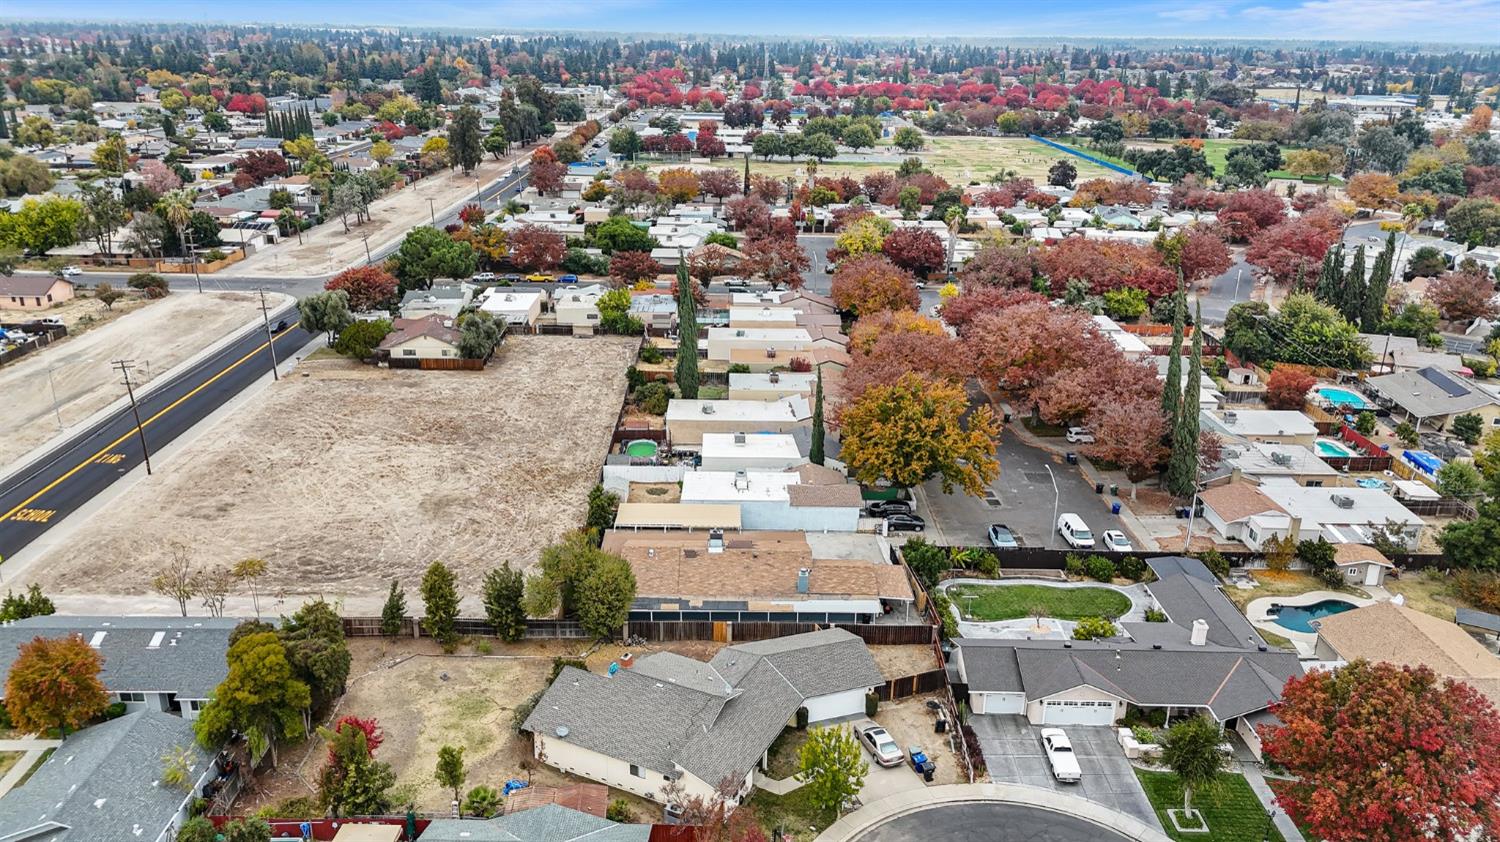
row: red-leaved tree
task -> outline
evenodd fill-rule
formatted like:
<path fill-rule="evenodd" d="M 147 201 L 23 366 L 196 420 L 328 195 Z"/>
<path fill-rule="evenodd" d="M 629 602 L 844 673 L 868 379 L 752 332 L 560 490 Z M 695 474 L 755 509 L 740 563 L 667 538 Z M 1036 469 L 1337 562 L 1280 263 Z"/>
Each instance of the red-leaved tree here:
<path fill-rule="evenodd" d="M 840 264 L 834 274 L 831 286 L 831 295 L 838 309 L 861 316 L 867 316 L 883 310 L 907 309 L 914 310 L 920 308 L 920 297 L 915 287 L 912 275 L 881 255 L 871 254 L 847 260 Z"/>
<path fill-rule="evenodd" d="M 722 203 L 725 199 L 739 193 L 742 185 L 740 177 L 734 170 L 726 168 L 710 168 L 698 174 L 700 188 L 703 194 L 716 198 Z"/>
<path fill-rule="evenodd" d="M 1469 684 L 1439 677 L 1426 667 L 1413 668 L 1358 660 L 1338 669 L 1319 669 L 1289 680 L 1282 692 L 1282 700 L 1270 708 L 1282 724 L 1261 728 L 1265 756 L 1292 774 L 1277 801 L 1289 816 L 1323 839 L 1368 842 L 1405 842 L 1469 839 L 1478 831 L 1500 827 L 1500 719 L 1492 703 Z"/>
<path fill-rule="evenodd" d="M 911 227 L 904 227 L 896 229 L 886 236 L 881 246 L 882 251 L 894 264 L 923 278 L 944 267 L 946 260 L 946 251 L 941 239 L 931 230 Z"/>
<path fill-rule="evenodd" d="M 272 150 L 254 150 L 241 157 L 236 164 L 237 173 L 248 175 L 257 186 L 271 178 L 288 174 L 288 163 L 280 153 Z"/>
<path fill-rule="evenodd" d="M 1218 215 L 1220 221 L 1229 229 L 1232 239 L 1237 242 L 1246 242 L 1260 230 L 1274 226 L 1286 219 L 1286 209 L 1284 201 L 1272 191 L 1260 189 L 1234 191 L 1225 199 Z"/>
<path fill-rule="evenodd" d="M 1041 249 L 1038 255 L 1039 262 L 1049 279 L 1054 295 L 1063 295 L 1069 281 L 1076 279 L 1087 282 L 1091 293 L 1096 295 L 1122 287 L 1134 287 L 1145 291 L 1152 300 L 1176 290 L 1176 274 L 1162 265 L 1160 253 L 1149 246 L 1119 241 L 1070 237 Z"/>
<path fill-rule="evenodd" d="M 761 277 L 777 288 L 797 289 L 803 285 L 804 279 L 802 273 L 810 268 L 810 259 L 794 238 L 775 236 L 760 236 L 746 241 L 740 249 L 744 256 L 739 265 L 744 272 Z"/>
<path fill-rule="evenodd" d="M 1220 275 L 1229 269 L 1233 262 L 1225 241 L 1214 231 L 1198 226 L 1194 226 L 1184 231 L 1180 260 L 1184 279 L 1189 282 L 1206 280 Z"/>
<path fill-rule="evenodd" d="M 1025 246 L 988 244 L 980 248 L 963 266 L 958 275 L 966 289 L 974 285 L 1029 289 L 1036 271 L 1036 262 Z"/>
<path fill-rule="evenodd" d="M 518 268 L 529 271 L 540 271 L 549 270 L 560 264 L 566 255 L 566 242 L 562 235 L 548 228 L 534 224 L 526 224 L 509 232 L 510 259 Z"/>
<path fill-rule="evenodd" d="M 1303 406 L 1308 392 L 1316 382 L 1316 378 L 1300 366 L 1289 364 L 1279 364 L 1272 372 L 1267 381 L 1264 399 L 1269 408 L 1279 410 L 1300 410 Z"/>
<path fill-rule="evenodd" d="M 641 280 L 654 279 L 665 270 L 660 263 L 651 257 L 650 252 L 640 251 L 618 251 L 612 255 L 609 264 L 609 273 L 616 286 L 629 286 Z"/>
<path fill-rule="evenodd" d="M 461 222 L 465 225 L 471 226 L 478 225 L 484 221 L 486 214 L 482 207 L 477 204 L 471 203 L 464 206 L 459 212 L 458 216 Z"/>
<path fill-rule="evenodd" d="M 530 159 L 529 180 L 532 187 L 542 194 L 555 192 L 561 189 L 563 178 L 567 170 L 567 165 L 560 162 L 550 146 L 540 146 L 533 152 Z"/>
<path fill-rule="evenodd" d="M 1256 234 L 1252 240 L 1246 256 L 1247 261 L 1254 265 L 1266 276 L 1279 283 L 1292 283 L 1300 276 L 1306 283 L 1316 279 L 1323 259 L 1330 245 L 1330 240 L 1325 232 L 1303 220 L 1298 219 L 1279 223 Z"/>
<path fill-rule="evenodd" d="M 1081 448 L 1090 459 L 1113 463 L 1123 469 L 1132 484 L 1132 499 L 1135 491 L 1134 485 L 1152 474 L 1166 457 L 1167 450 L 1162 443 L 1167 430 L 1166 418 L 1161 414 L 1160 400 L 1139 397 L 1129 400 L 1100 402 L 1088 413 L 1088 424 L 1095 437 L 1095 442 Z"/>
<path fill-rule="evenodd" d="M 1493 319 L 1500 312 L 1495 303 L 1495 285 L 1483 270 L 1446 272 L 1428 284 L 1425 294 L 1426 299 L 1436 307 L 1443 318 L 1461 322 L 1467 322 L 1477 318 Z"/>
<path fill-rule="evenodd" d="M 345 715 L 336 721 L 331 730 L 336 733 L 348 725 L 364 732 L 366 739 L 366 748 L 371 758 L 384 740 L 384 734 L 375 718 L 362 718 L 352 715 Z M 329 748 L 328 760 L 329 764 L 337 762 L 331 744 Z"/>
<path fill-rule="evenodd" d="M 348 294 L 350 310 L 354 312 L 365 312 L 374 309 L 394 297 L 398 286 L 397 279 L 379 266 L 364 266 L 347 269 L 333 276 L 325 285 L 326 290 L 343 290 Z"/>
<path fill-rule="evenodd" d="M 982 315 L 1002 310 L 1013 305 L 1025 302 L 1047 302 L 1047 297 L 1027 289 L 1014 289 L 979 286 L 967 288 L 958 296 L 942 304 L 940 314 L 944 322 L 963 334 L 969 324 Z"/>

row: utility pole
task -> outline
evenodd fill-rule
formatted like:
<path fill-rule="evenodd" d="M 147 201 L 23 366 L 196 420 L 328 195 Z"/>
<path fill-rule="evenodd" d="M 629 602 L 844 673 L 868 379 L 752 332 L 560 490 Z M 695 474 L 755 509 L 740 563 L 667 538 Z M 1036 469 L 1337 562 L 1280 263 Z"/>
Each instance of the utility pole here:
<path fill-rule="evenodd" d="M 362 237 L 367 255 L 367 266 L 372 264 L 373 261 L 368 243 L 368 234 L 366 234 Z"/>
<path fill-rule="evenodd" d="M 431 197 L 426 197 L 429 204 L 430 215 L 432 227 L 436 228 L 435 212 L 434 207 L 434 199 Z"/>
<path fill-rule="evenodd" d="M 140 418 L 137 403 L 133 393 L 133 385 L 130 378 L 130 372 L 134 366 L 134 360 L 121 359 L 112 361 L 112 365 L 122 373 L 124 386 L 126 386 L 136 427 L 136 431 L 142 448 L 148 476 L 152 474 L 149 450 Z"/>
<path fill-rule="evenodd" d="M 274 343 L 275 339 L 269 318 L 264 286 L 259 291 L 264 324 L 267 337 L 267 346 L 269 350 L 272 364 L 271 369 L 274 380 L 279 381 L 278 363 Z"/>
<path fill-rule="evenodd" d="M 203 291 L 198 265 L 197 252 L 196 254 L 195 242 L 189 249 L 191 253 L 192 263 L 194 273 L 197 286 L 197 291 L 200 295 Z"/>

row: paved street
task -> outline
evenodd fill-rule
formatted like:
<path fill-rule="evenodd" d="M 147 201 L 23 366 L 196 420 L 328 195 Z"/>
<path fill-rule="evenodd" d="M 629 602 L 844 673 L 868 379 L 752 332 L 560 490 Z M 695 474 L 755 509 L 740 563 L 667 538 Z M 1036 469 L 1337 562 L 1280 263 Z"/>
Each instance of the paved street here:
<path fill-rule="evenodd" d="M 938 805 L 928 809 L 902 816 L 872 829 L 858 838 L 857 842 L 909 842 L 914 839 L 929 842 L 977 842 L 981 840 L 1003 840 L 1007 842 L 1118 842 L 1129 837 L 1109 831 L 1091 822 L 1052 811 L 1015 804 L 991 803 L 960 803 Z"/>
<path fill-rule="evenodd" d="M 824 295 L 829 295 L 832 278 L 828 270 L 827 251 L 835 246 L 836 234 L 802 234 L 797 237 L 797 242 L 808 254 L 810 261 L 810 269 L 805 275 L 805 288 L 812 292 Z M 922 304 L 921 311 L 930 315 L 940 300 L 938 293 L 942 282 L 935 282 L 920 292 Z"/>
<path fill-rule="evenodd" d="M 1085 798 L 1136 818 L 1152 826 L 1159 827 L 1159 821 L 1129 763 L 1115 739 L 1114 729 L 1110 727 L 1073 725 L 1064 727 L 1082 771 L 1082 780 L 1076 784 L 1060 784 L 1052 777 L 1050 766 L 1040 743 L 1040 726 L 1034 726 L 1020 715 L 975 715 L 969 720 L 980 742 L 991 779 L 998 783 L 1017 783 L 1066 793 Z"/>

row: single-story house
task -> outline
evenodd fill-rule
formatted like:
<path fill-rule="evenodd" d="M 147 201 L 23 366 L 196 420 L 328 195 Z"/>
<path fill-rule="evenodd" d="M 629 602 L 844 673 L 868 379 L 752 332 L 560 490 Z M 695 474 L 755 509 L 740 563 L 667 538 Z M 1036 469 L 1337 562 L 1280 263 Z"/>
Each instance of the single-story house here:
<path fill-rule="evenodd" d="M 1342 484 L 1341 474 L 1306 446 L 1252 442 L 1244 443 L 1228 442 L 1223 445 L 1220 471 L 1236 482 L 1241 477 L 1260 482 L 1272 479 L 1284 479 L 1306 487 L 1336 486 Z"/>
<path fill-rule="evenodd" d="M 1213 378 L 1206 373 L 1200 372 L 1199 385 L 1199 395 L 1200 409 L 1211 410 L 1216 410 L 1224 400 L 1224 396 L 1219 390 Z M 1158 379 L 1165 382 L 1170 362 L 1169 356 L 1151 356 L 1149 361 L 1155 364 Z M 1186 383 L 1189 373 L 1189 367 L 1184 360 L 1179 369 L 1179 381 L 1178 386 L 1179 392 Z"/>
<path fill-rule="evenodd" d="M 545 292 L 541 290 L 490 287 L 479 299 L 478 309 L 491 314 L 496 320 L 511 325 L 533 326 L 541 314 L 543 301 L 546 296 Z"/>
<path fill-rule="evenodd" d="M 742 529 L 852 532 L 857 529 L 863 503 L 859 485 L 848 482 L 839 472 L 817 465 L 806 464 L 796 468 L 781 471 L 743 470 L 724 471 L 702 470 L 685 473 L 682 479 L 681 501 L 685 503 L 732 504 L 740 507 Z"/>
<path fill-rule="evenodd" d="M 671 399 L 664 419 L 674 448 L 695 449 L 701 447 L 704 433 L 764 432 L 790 433 L 793 429 L 810 425 L 812 408 L 806 396 L 798 395 L 774 401 Z"/>
<path fill-rule="evenodd" d="M 678 312 L 676 299 L 667 293 L 632 293 L 630 303 L 629 314 L 643 323 L 646 327 L 661 330 L 673 330 L 677 325 Z"/>
<path fill-rule="evenodd" d="M 785 471 L 808 463 L 808 459 L 801 451 L 791 434 L 704 433 L 700 455 L 700 469 L 704 471 Z"/>
<path fill-rule="evenodd" d="M 197 745 L 191 722 L 158 711 L 142 710 L 85 729 L 69 736 L 36 770 L 27 781 L 0 800 L 0 839 L 57 842 L 97 842 L 101 840 L 141 840 L 145 842 L 169 842 L 189 816 L 189 809 L 204 785 L 219 776 L 210 754 Z M 184 791 L 161 783 L 162 758 L 175 751 L 186 751 L 189 762 L 188 779 L 192 785 Z"/>
<path fill-rule="evenodd" d="M 727 400 L 750 400 L 769 401 L 797 395 L 811 396 L 815 389 L 817 375 L 813 373 L 771 371 L 767 372 L 730 373 Z"/>
<path fill-rule="evenodd" d="M 72 299 L 75 294 L 75 286 L 72 281 L 54 276 L 26 275 L 12 275 L 8 277 L 0 276 L 0 306 L 12 309 L 37 310 L 46 309 L 56 304 Z"/>
<path fill-rule="evenodd" d="M 1372 358 L 1377 361 L 1371 365 L 1371 370 L 1382 373 L 1408 371 L 1431 367 L 1450 372 L 1455 372 L 1464 367 L 1462 356 L 1439 350 L 1429 350 L 1421 345 L 1416 338 L 1378 334 L 1368 334 L 1360 333 L 1359 338 L 1371 350 Z"/>
<path fill-rule="evenodd" d="M 459 348 L 460 332 L 451 319 L 438 314 L 431 314 L 418 318 L 396 318 L 392 324 L 392 330 L 380 343 L 377 349 L 394 359 L 457 359 L 461 357 Z"/>
<path fill-rule="evenodd" d="M 1284 479 L 1256 484 L 1243 481 L 1208 488 L 1199 494 L 1205 520 L 1226 539 L 1240 541 L 1253 550 L 1261 550 L 1270 539 L 1290 536 L 1295 540 L 1312 540 L 1321 537 L 1334 544 L 1368 544 L 1373 540 L 1375 531 L 1391 524 L 1401 524 L 1401 533 L 1390 536 L 1408 547 L 1416 547 L 1426 523 L 1383 490 L 1354 487 L 1321 488 L 1304 486 Z"/>
<path fill-rule="evenodd" d="M 100 653 L 103 663 L 100 679 L 113 700 L 124 703 L 128 712 L 147 710 L 178 714 L 185 719 L 194 720 L 227 675 L 226 653 L 230 634 L 238 621 L 226 618 L 81 617 L 55 614 L 28 618 L 0 625 L 0 694 L 21 646 L 37 637 L 56 638 L 77 635 Z"/>
<path fill-rule="evenodd" d="M 597 301 L 609 291 L 601 285 L 594 284 L 576 288 L 557 291 L 554 296 L 553 308 L 557 324 L 571 326 L 576 329 L 582 327 L 593 328 L 599 325 L 601 316 L 597 308 Z"/>
<path fill-rule="evenodd" d="M 1294 444 L 1312 448 L 1317 434 L 1317 428 L 1309 418 L 1299 411 L 1291 410 L 1234 410 L 1212 411 L 1205 410 L 1201 414 L 1201 429 L 1212 431 L 1224 438 L 1267 443 Z"/>
<path fill-rule="evenodd" d="M 806 351 L 811 345 L 811 338 L 807 330 L 800 328 L 777 329 L 773 328 L 709 328 L 707 332 L 707 357 L 711 360 L 730 361 L 734 351 L 750 351 L 769 358 L 782 358 L 783 364 L 793 356 L 793 352 Z"/>
<path fill-rule="evenodd" d="M 795 308 L 775 306 L 731 306 L 729 310 L 729 329 L 792 329 L 798 327 L 798 312 Z"/>
<path fill-rule="evenodd" d="M 1456 624 L 1390 601 L 1385 601 L 1322 618 L 1318 623 L 1317 656 L 1326 660 L 1387 662 L 1401 666 L 1426 666 L 1439 675 L 1468 683 L 1500 705 L 1500 659 Z"/>
<path fill-rule="evenodd" d="M 1456 374 L 1431 366 L 1411 371 L 1401 371 L 1367 380 L 1366 387 L 1377 396 L 1377 402 L 1391 407 L 1393 411 L 1418 426 L 1426 425 L 1437 430 L 1444 430 L 1458 414 L 1473 414 L 1480 415 L 1486 428 L 1500 427 L 1500 398 L 1485 388 Z"/>
<path fill-rule="evenodd" d="M 435 285 L 425 290 L 410 290 L 403 297 L 399 307 L 401 317 L 407 319 L 416 319 L 433 314 L 440 315 L 448 319 L 455 319 L 472 298 L 472 288 L 465 284 L 452 284 L 448 285 Z"/>
<path fill-rule="evenodd" d="M 809 723 L 863 714 L 865 695 L 884 680 L 864 641 L 844 630 L 829 629 L 726 647 L 707 663 L 671 653 L 654 653 L 609 676 L 566 666 L 544 693 L 521 728 L 533 734 L 535 756 L 553 767 L 663 803 L 670 797 L 662 791 L 672 784 L 688 797 L 710 798 L 725 783 L 737 802 L 749 793 L 771 745 L 801 707 L 807 710 Z"/>
<path fill-rule="evenodd" d="M 432 820 L 418 838 L 420 842 L 649 842 L 653 826 L 649 824 L 622 824 L 557 804 L 549 804 L 488 819 L 472 818 L 443 818 Z"/>

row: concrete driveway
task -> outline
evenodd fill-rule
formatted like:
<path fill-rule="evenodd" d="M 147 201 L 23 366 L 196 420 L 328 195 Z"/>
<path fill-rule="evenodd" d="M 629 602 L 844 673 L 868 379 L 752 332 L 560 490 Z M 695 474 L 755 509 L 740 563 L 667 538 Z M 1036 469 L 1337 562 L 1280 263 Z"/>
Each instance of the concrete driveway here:
<path fill-rule="evenodd" d="M 1160 823 L 1129 763 L 1116 741 L 1114 728 L 1099 726 L 1063 726 L 1072 744 L 1082 772 L 1082 780 L 1076 784 L 1061 784 L 1055 781 L 1040 743 L 1040 726 L 1033 726 L 1020 715 L 975 715 L 969 721 L 979 739 L 990 777 L 996 783 L 1018 783 L 1079 796 L 1135 818 L 1153 827 L 1160 827 Z"/>

